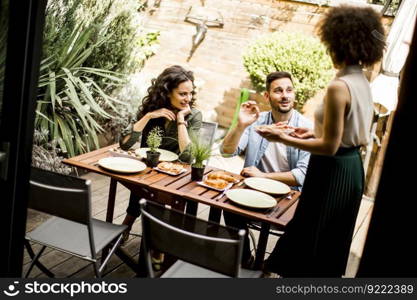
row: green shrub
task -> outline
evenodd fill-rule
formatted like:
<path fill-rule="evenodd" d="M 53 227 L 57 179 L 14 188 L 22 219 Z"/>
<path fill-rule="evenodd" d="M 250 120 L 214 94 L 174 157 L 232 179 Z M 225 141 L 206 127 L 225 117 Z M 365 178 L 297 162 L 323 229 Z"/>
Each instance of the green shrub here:
<path fill-rule="evenodd" d="M 315 93 L 326 86 L 330 80 L 333 74 L 333 66 L 330 58 L 326 53 L 324 46 L 316 39 L 312 37 L 297 33 L 290 33 L 276 32 L 261 37 L 249 45 L 243 57 L 244 65 L 250 76 L 252 82 L 255 88 L 259 92 L 265 90 L 265 79 L 268 74 L 275 71 L 286 71 L 291 73 L 296 91 L 296 98 L 299 110 L 308 99 L 315 95 Z"/>
<path fill-rule="evenodd" d="M 144 40 L 140 27 L 135 25 L 139 16 L 140 1 L 134 0 L 50 0 L 47 7 L 45 23 L 43 51 L 38 88 L 38 100 L 35 127 L 39 132 L 48 132 L 48 143 L 55 140 L 64 156 L 72 156 L 99 148 L 98 133 L 104 132 L 103 125 L 118 116 L 120 108 L 128 104 L 109 96 L 115 89 L 125 83 L 125 76 L 133 62 L 139 60 L 143 65 L 143 54 L 136 58 L 135 53 L 141 52 L 140 45 L 144 45 L 142 51 L 147 53 L 146 58 L 153 54 Z M 157 35 L 155 39 L 151 39 L 153 44 L 157 39 Z M 132 42 L 140 46 L 135 47 Z"/>
<path fill-rule="evenodd" d="M 158 43 L 159 32 L 145 32 L 141 30 L 142 8 L 144 1 L 132 0 L 117 0 L 119 1 L 107 0 L 98 1 L 94 0 L 84 0 L 83 3 L 84 10 L 79 13 L 82 19 L 86 20 L 101 17 L 103 25 L 100 29 L 100 34 L 105 35 L 109 38 L 107 42 L 96 48 L 86 62 L 89 65 L 108 70 L 127 74 L 135 72 L 141 69 L 146 59 L 150 56 L 154 54 L 154 44 Z M 107 15 L 103 17 L 95 11 L 107 11 Z"/>
<path fill-rule="evenodd" d="M 62 163 L 63 159 L 61 148 L 57 147 L 58 143 L 56 140 L 49 142 L 48 141 L 49 134 L 47 130 L 41 132 L 35 129 L 34 134 L 33 140 L 32 159 L 32 166 L 43 169 L 59 173 L 69 175 L 76 169 Z"/>

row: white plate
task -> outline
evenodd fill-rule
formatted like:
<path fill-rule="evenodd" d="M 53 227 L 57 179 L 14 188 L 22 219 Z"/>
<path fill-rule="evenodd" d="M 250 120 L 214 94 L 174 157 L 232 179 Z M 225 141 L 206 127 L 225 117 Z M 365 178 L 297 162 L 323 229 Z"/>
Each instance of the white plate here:
<path fill-rule="evenodd" d="M 154 167 L 153 169 L 159 172 L 167 174 L 172 176 L 176 176 L 182 174 L 188 170 L 184 168 L 178 173 L 175 173 L 160 169 L 158 167 Z"/>
<path fill-rule="evenodd" d="M 246 189 L 231 189 L 226 192 L 226 196 L 232 201 L 240 205 L 252 208 L 256 208 L 261 209 L 274 207 L 278 202 L 271 196 L 267 194 L 258 191 Z"/>
<path fill-rule="evenodd" d="M 160 161 L 174 161 L 178 159 L 178 155 L 170 151 L 162 149 L 158 149 L 157 151 L 161 153 L 159 160 Z M 146 151 L 150 150 L 148 149 L 150 148 L 142 148 L 135 150 L 135 153 L 141 157 L 144 158 L 146 158 Z"/>
<path fill-rule="evenodd" d="M 204 183 L 204 181 L 198 181 L 197 184 L 214 190 L 222 192 L 232 187 L 233 185 L 233 183 L 229 183 L 225 188 L 221 189 L 216 188 L 211 186 Z"/>
<path fill-rule="evenodd" d="M 286 194 L 290 192 L 291 190 L 289 186 L 279 181 L 274 180 L 265 178 L 255 177 L 251 177 L 249 178 L 245 178 L 244 181 L 246 185 L 254 189 L 264 192 L 272 194 Z"/>
<path fill-rule="evenodd" d="M 118 172 L 123 173 L 135 173 L 140 172 L 146 169 L 146 165 L 144 163 L 134 159 L 122 157 L 105 157 L 107 158 L 100 159 L 98 162 L 99 166 L 109 170 Z"/>

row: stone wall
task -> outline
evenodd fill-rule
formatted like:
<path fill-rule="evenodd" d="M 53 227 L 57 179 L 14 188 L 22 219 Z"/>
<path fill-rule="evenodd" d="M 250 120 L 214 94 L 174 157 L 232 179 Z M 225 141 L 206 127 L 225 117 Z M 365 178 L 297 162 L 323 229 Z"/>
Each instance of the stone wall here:
<path fill-rule="evenodd" d="M 159 8 L 147 16 L 144 25 L 146 29 L 161 31 L 160 48 L 155 56 L 148 60 L 143 70 L 144 78 L 144 84 L 148 84 L 149 80 L 159 74 L 165 67 L 175 64 L 179 64 L 195 72 L 199 88 L 198 93 L 198 106 L 204 113 L 205 119 L 218 122 L 220 126 L 229 127 L 241 87 L 251 88 L 250 80 L 243 66 L 242 54 L 248 44 L 261 35 L 277 30 L 302 32 L 308 34 L 314 34 L 314 27 L 321 15 L 328 8 L 315 5 L 283 0 L 162 0 Z M 223 28 L 210 27 L 205 38 L 189 61 L 187 61 L 192 44 L 192 37 L 196 31 L 195 25 L 183 21 L 191 6 L 193 14 L 212 16 L 220 12 L 224 20 Z M 255 99 L 262 100 L 261 95 L 254 95 Z M 205 6 L 200 10 L 203 1 Z"/>

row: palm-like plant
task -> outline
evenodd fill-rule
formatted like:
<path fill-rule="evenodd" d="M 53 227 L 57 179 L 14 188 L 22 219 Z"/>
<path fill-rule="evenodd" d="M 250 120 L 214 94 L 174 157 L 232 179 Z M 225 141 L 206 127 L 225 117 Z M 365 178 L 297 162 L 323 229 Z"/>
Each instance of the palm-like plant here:
<path fill-rule="evenodd" d="M 204 162 L 210 158 L 211 154 L 211 145 L 208 143 L 202 140 L 200 137 L 196 136 L 192 136 L 191 139 L 191 155 L 193 159 L 193 161 L 192 166 L 196 168 L 204 168 Z"/>
<path fill-rule="evenodd" d="M 82 66 L 95 48 L 105 43 L 109 37 L 99 35 L 99 28 L 93 24 L 87 26 L 81 23 L 74 27 L 68 38 L 58 40 L 57 47 L 54 52 L 44 59 L 41 63 L 38 87 L 38 102 L 36 112 L 35 128 L 39 130 L 47 129 L 49 133 L 49 139 L 58 141 L 61 150 L 71 156 L 98 148 L 98 133 L 103 131 L 96 118 L 108 119 L 112 116 L 102 108 L 102 104 L 112 108 L 115 102 L 122 103 L 106 94 L 105 90 L 96 83 L 97 78 L 104 78 L 107 86 L 124 83 L 124 76 L 118 73 L 96 68 Z M 51 20 L 47 21 L 50 28 L 54 23 L 54 15 L 51 13 Z M 45 39 L 57 38 L 56 31 Z M 51 49 L 44 49 L 47 55 Z"/>

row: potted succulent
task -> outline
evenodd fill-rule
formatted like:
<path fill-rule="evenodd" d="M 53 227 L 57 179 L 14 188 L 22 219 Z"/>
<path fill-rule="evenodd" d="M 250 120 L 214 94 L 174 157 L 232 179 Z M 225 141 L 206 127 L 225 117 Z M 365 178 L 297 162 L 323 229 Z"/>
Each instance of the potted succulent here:
<path fill-rule="evenodd" d="M 150 167 L 155 167 L 157 166 L 159 162 L 160 153 L 161 152 L 157 151 L 160 146 L 161 145 L 163 132 L 162 131 L 159 127 L 154 127 L 148 134 L 146 142 L 149 149 L 150 150 L 146 151 L 147 157 L 147 165 Z"/>
<path fill-rule="evenodd" d="M 204 174 L 205 166 L 204 162 L 210 158 L 211 154 L 211 145 L 200 140 L 199 138 L 193 137 L 192 139 L 191 146 L 190 151 L 191 149 L 191 155 L 193 159 L 191 166 L 191 176 L 192 180 L 196 180 L 197 181 L 202 180 Z"/>

